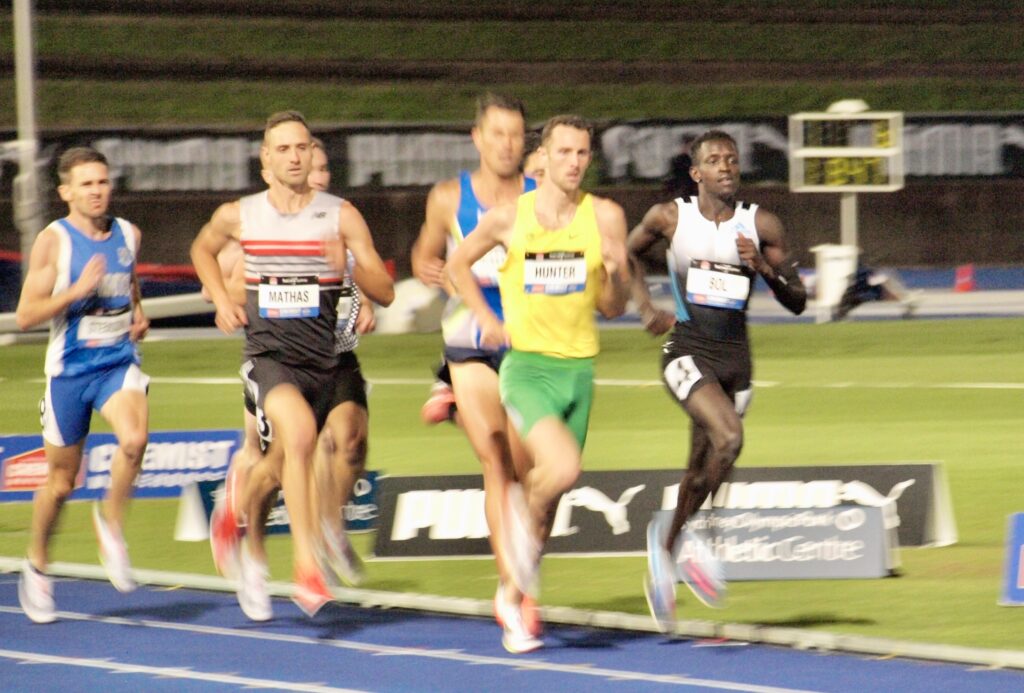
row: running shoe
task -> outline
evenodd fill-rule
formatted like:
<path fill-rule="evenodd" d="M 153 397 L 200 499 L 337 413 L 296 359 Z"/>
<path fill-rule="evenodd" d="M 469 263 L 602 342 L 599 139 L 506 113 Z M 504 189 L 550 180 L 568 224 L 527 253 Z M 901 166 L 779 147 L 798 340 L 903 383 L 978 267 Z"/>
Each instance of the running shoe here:
<path fill-rule="evenodd" d="M 430 396 L 421 409 L 421 418 L 427 425 L 436 425 L 453 419 L 456 408 L 454 394 L 450 386 L 440 381 L 433 384 Z"/>
<path fill-rule="evenodd" d="M 518 483 L 508 483 L 503 496 L 501 528 L 510 577 L 518 589 L 525 595 L 536 596 L 539 586 L 540 544 L 531 530 L 532 525 L 522 486 Z"/>
<path fill-rule="evenodd" d="M 711 608 L 722 608 L 726 590 L 726 582 L 724 578 L 724 568 L 706 541 L 688 528 L 684 533 L 682 551 L 678 552 L 679 558 L 677 566 L 679 579 L 687 585 L 700 602 Z"/>
<path fill-rule="evenodd" d="M 221 493 L 217 498 L 211 515 L 209 535 L 212 555 L 215 567 L 219 574 L 230 580 L 237 579 L 239 572 L 239 555 L 242 532 L 238 524 L 238 517 L 235 511 L 235 494 L 229 490 L 235 488 L 234 477 L 230 469 Z"/>
<path fill-rule="evenodd" d="M 27 558 L 23 561 L 18 586 L 18 596 L 21 607 L 29 619 L 36 623 L 44 624 L 53 622 L 56 618 L 52 582 L 48 575 L 36 569 Z"/>
<path fill-rule="evenodd" d="M 524 623 L 521 607 L 505 599 L 503 585 L 499 583 L 494 602 L 496 620 L 503 628 L 502 644 L 507 651 L 513 654 L 524 654 L 538 649 L 543 646 L 543 642 L 530 632 Z"/>
<path fill-rule="evenodd" d="M 644 586 L 645 596 L 652 616 L 659 631 L 664 632 L 674 631 L 676 614 L 675 575 L 670 553 L 664 546 L 669 527 L 663 516 L 656 513 L 653 519 L 648 523 L 646 535 L 647 543 L 648 573 L 645 577 Z"/>
<path fill-rule="evenodd" d="M 295 585 L 292 597 L 292 601 L 309 617 L 313 617 L 324 605 L 333 600 L 333 596 L 328 590 L 322 575 L 319 571 L 315 569 L 307 572 L 297 572 L 295 576 Z"/>
<path fill-rule="evenodd" d="M 273 616 L 271 603 L 267 589 L 267 584 L 269 573 L 266 564 L 251 556 L 247 547 L 243 545 L 238 553 L 238 565 L 239 579 L 237 585 L 237 596 L 239 604 L 244 614 L 252 621 L 261 622 L 270 620 Z"/>
<path fill-rule="evenodd" d="M 324 521 L 322 525 L 322 547 L 325 566 L 345 585 L 355 587 L 361 584 L 365 576 L 362 561 L 352 547 L 343 529 L 333 527 L 330 522 Z"/>
<path fill-rule="evenodd" d="M 99 501 L 93 504 L 93 524 L 97 537 L 99 549 L 99 559 L 105 569 L 110 581 L 119 592 L 127 593 L 136 589 L 137 585 L 131 574 L 131 567 L 127 551 L 127 546 L 119 529 L 111 527 L 103 517 Z"/>

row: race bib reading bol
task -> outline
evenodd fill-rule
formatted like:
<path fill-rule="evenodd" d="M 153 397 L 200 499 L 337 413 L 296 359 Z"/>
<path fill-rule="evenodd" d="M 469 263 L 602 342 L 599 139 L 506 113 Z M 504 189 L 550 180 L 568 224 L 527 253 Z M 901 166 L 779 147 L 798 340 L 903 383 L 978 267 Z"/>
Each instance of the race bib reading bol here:
<path fill-rule="evenodd" d="M 319 316 L 319 283 L 317 275 L 309 276 L 293 276 L 285 277 L 261 276 L 258 292 L 259 316 L 266 318 L 304 318 Z"/>
<path fill-rule="evenodd" d="M 691 304 L 703 305 L 711 307 L 739 310 L 744 309 L 750 290 L 750 279 L 739 266 L 724 263 L 701 260 L 691 260 L 686 282 L 687 298 Z"/>
<path fill-rule="evenodd" d="M 586 264 L 584 252 L 580 251 L 571 252 L 525 253 L 524 280 L 526 293 L 541 293 L 555 295 L 582 292 L 586 285 Z"/>

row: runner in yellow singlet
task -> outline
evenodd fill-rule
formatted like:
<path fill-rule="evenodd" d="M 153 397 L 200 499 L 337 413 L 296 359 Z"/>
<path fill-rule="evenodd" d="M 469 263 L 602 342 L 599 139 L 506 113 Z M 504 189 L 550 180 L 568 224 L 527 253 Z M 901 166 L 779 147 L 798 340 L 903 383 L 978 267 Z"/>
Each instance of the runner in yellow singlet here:
<path fill-rule="evenodd" d="M 502 527 L 513 582 L 521 591 L 535 596 L 541 551 L 561 495 L 572 487 L 579 475 L 593 391 L 593 359 L 599 350 L 595 310 L 609 318 L 623 314 L 629 293 L 625 215 L 618 203 L 583 192 L 579 187 L 592 157 L 592 126 L 579 116 L 556 116 L 546 123 L 541 138 L 545 175 L 536 191 L 522 195 L 516 202 L 491 209 L 449 259 L 448 271 L 454 285 L 479 322 L 482 342 L 490 347 L 511 346 L 500 369 L 500 388 L 503 405 L 534 463 L 523 484 L 510 484 L 504 501 Z M 489 307 L 470 270 L 473 263 L 498 244 L 506 248 L 508 257 L 498 272 L 505 320 L 504 324 Z M 531 648 L 521 647 L 518 652 L 541 647 L 539 639 Z M 507 598 L 516 599 L 516 590 L 511 590 Z"/>

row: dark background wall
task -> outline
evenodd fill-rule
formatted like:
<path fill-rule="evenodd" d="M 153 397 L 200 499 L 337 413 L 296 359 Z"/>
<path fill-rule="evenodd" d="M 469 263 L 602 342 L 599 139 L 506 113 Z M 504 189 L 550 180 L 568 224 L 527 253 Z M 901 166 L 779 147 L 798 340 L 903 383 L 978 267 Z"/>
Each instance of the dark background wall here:
<path fill-rule="evenodd" d="M 947 266 L 970 262 L 989 265 L 1024 264 L 1024 180 L 987 180 L 912 184 L 898 192 L 859 195 L 859 244 L 870 263 L 897 266 Z M 138 224 L 145 236 L 140 260 L 151 263 L 188 264 L 188 248 L 193 237 L 225 197 L 223 193 L 123 193 L 115 196 L 113 212 Z M 820 243 L 839 243 L 839 194 L 792 194 L 784 185 L 747 186 L 739 197 L 760 204 L 779 215 L 787 229 L 791 246 L 805 267 L 814 263 L 810 248 Z M 362 188 L 346 194 L 367 219 L 382 258 L 394 260 L 400 277 L 409 275 L 409 251 L 421 225 L 427 189 L 421 188 L 370 191 Z M 597 190 L 624 206 L 629 224 L 636 224 L 651 205 L 666 199 L 659 189 L 648 187 L 610 187 Z M 0 249 L 15 250 L 20 246 L 11 219 L 10 200 L 0 200 Z M 49 209 L 51 218 L 62 214 L 64 207 L 54 198 Z"/>

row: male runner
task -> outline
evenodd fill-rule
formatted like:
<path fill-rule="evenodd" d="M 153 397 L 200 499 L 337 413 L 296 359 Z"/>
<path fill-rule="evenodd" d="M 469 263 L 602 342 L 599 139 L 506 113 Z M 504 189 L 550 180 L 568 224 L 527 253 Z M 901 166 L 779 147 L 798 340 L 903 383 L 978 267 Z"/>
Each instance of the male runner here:
<path fill-rule="evenodd" d="M 149 324 L 142 311 L 135 267 L 142 233 L 127 220 L 107 216 L 112 188 L 107 161 L 101 153 L 88 147 L 74 147 L 63 153 L 58 162 L 59 195 L 68 206 L 68 215 L 50 224 L 36 237 L 16 314 L 17 325 L 24 330 L 50 320 L 50 340 L 46 355 L 46 390 L 41 404 L 44 446 L 48 469 L 47 481 L 35 493 L 28 551 L 19 582 L 19 601 L 28 618 L 42 624 L 55 620 L 52 582 L 45 572 L 48 562 L 48 545 L 64 503 L 73 490 L 94 408 L 110 424 L 118 441 L 105 504 L 93 505 L 93 520 L 103 564 L 114 587 L 123 593 L 136 589 L 122 531 L 125 510 L 142 463 L 148 437 L 148 377 L 140 370 L 136 343 L 145 335 Z"/>
<path fill-rule="evenodd" d="M 448 418 L 453 404 L 458 408 L 458 420 L 482 465 L 485 497 L 485 511 L 500 578 L 495 605 L 496 617 L 514 641 L 533 639 L 527 631 L 537 632 L 540 626 L 535 609 L 528 600 L 524 614 L 519 614 L 521 597 L 510 578 L 501 546 L 500 507 L 505 484 L 517 477 L 516 468 L 525 465 L 518 439 L 510 434 L 508 420 L 501 405 L 498 383 L 498 367 L 504 355 L 503 345 L 482 345 L 479 323 L 457 294 L 450 297 L 441 323 L 445 346 L 443 371 L 448 370 L 455 395 L 449 397 L 443 384 L 437 385 L 424 410 L 424 419 L 435 422 Z M 480 168 L 434 185 L 428 196 L 425 221 L 413 250 L 413 272 L 425 285 L 446 288 L 443 259 L 474 233 L 479 220 L 489 208 L 513 202 L 519 195 L 534 188 L 534 181 L 520 173 L 525 133 L 525 108 L 520 100 L 488 93 L 478 99 L 472 137 L 480 156 Z M 497 269 L 504 261 L 504 249 L 498 249 L 472 266 L 474 281 L 480 287 L 493 311 L 501 315 L 501 299 L 497 283 Z M 505 591 L 517 608 L 504 609 L 513 614 L 506 620 L 499 609 Z"/>
<path fill-rule="evenodd" d="M 687 469 L 680 484 L 677 505 L 670 523 L 656 516 L 647 530 L 649 570 L 645 588 L 652 614 L 661 630 L 671 630 L 675 616 L 676 559 L 680 560 L 679 575 L 701 601 L 712 606 L 720 603 L 725 589 L 721 566 L 706 541 L 683 527 L 709 496 L 713 496 L 730 471 L 743 444 L 742 417 L 750 401 L 752 368 L 746 322 L 748 301 L 757 275 L 763 278 L 781 304 L 797 315 L 803 311 L 807 297 L 794 263 L 788 259 L 782 223 L 777 216 L 755 205 L 735 199 L 740 181 L 739 153 L 734 139 L 723 131 L 711 130 L 693 142 L 691 175 L 698 185 L 698 195 L 654 205 L 632 231 L 628 242 L 633 268 L 633 292 L 646 330 L 659 335 L 675 327 L 662 352 L 663 382 L 691 420 L 691 442 Z M 669 241 L 668 260 L 676 302 L 675 315 L 654 308 L 637 258 L 661 239 Z"/>
<path fill-rule="evenodd" d="M 545 174 L 537 189 L 488 212 L 448 261 L 449 276 L 479 324 L 481 345 L 492 348 L 511 346 L 500 368 L 500 394 L 508 416 L 533 462 L 524 484 L 507 483 L 501 516 L 502 544 L 511 580 L 522 593 L 536 595 L 541 549 L 550 531 L 558 501 L 579 476 L 593 392 L 593 358 L 599 350 L 595 310 L 610 318 L 623 313 L 628 297 L 628 269 L 625 249 L 626 223 L 621 206 L 583 191 L 579 188 L 592 157 L 592 126 L 577 116 L 556 116 L 546 123 L 541 138 Z M 475 263 L 500 246 L 508 255 L 498 270 L 504 318 L 496 313 L 473 277 Z M 504 643 L 511 652 L 525 652 L 542 646 L 540 640 L 520 637 L 506 629 Z M 501 605 L 507 613 L 514 609 L 516 593 L 508 591 Z"/>
<path fill-rule="evenodd" d="M 267 480 L 277 478 L 284 490 L 293 539 L 296 588 L 293 599 L 310 616 L 330 599 L 316 555 L 319 518 L 310 501 L 311 467 L 317 434 L 343 393 L 324 384 L 338 381 L 340 360 L 336 347 L 337 310 L 346 276 L 347 248 L 355 257 L 355 278 L 370 298 L 385 305 L 393 299 L 392 283 L 374 249 L 364 219 L 350 203 L 308 187 L 313 147 L 309 130 L 301 114 L 288 110 L 269 117 L 260 154 L 267 168 L 268 190 L 219 207 L 192 245 L 192 259 L 216 306 L 218 326 L 228 334 L 244 324 L 247 330 L 242 377 L 255 401 L 261 434 L 271 445 L 258 465 L 281 466 L 280 473 L 250 473 L 237 505 L 256 518 L 272 490 Z M 271 615 L 265 587 L 267 571 L 261 531 L 250 531 L 239 557 L 239 603 L 252 620 L 268 620 Z M 246 257 L 247 305 L 243 308 L 231 301 L 216 263 L 216 254 L 232 237 L 240 242 Z M 223 523 L 217 523 L 210 540 L 229 544 L 219 555 L 233 554 L 238 518 L 228 512 Z"/>

